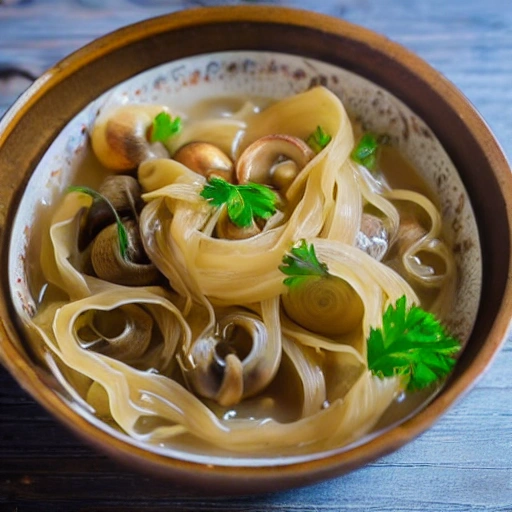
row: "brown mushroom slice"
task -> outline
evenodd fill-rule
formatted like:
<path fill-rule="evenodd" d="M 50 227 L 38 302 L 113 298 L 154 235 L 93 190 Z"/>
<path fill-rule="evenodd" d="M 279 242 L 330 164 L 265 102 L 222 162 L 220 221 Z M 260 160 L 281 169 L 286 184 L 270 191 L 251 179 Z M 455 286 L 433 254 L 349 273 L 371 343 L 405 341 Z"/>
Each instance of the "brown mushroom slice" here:
<path fill-rule="evenodd" d="M 200 338 L 193 346 L 190 355 L 195 367 L 187 371 L 187 381 L 199 395 L 212 399 L 224 407 L 234 405 L 247 397 L 254 396 L 267 387 L 274 377 L 280 364 L 281 352 L 280 340 L 271 338 L 264 323 L 255 315 L 243 312 L 227 314 L 219 323 L 217 334 Z"/>
<path fill-rule="evenodd" d="M 388 233 L 384 225 L 384 222 L 377 216 L 367 213 L 363 213 L 361 221 L 360 231 L 356 234 L 356 246 L 368 254 L 376 260 L 381 261 L 387 252 L 389 244 Z"/>
<path fill-rule="evenodd" d="M 299 138 L 284 134 L 274 134 L 262 137 L 251 144 L 243 151 L 236 163 L 236 176 L 239 183 L 245 183 L 249 182 L 273 185 L 278 188 L 279 180 L 274 184 L 274 172 L 279 168 L 275 166 L 281 161 L 290 160 L 297 166 L 297 174 L 315 155 L 314 151 L 308 146 L 306 142 Z M 288 187 L 291 180 L 287 180 Z"/>
<path fill-rule="evenodd" d="M 213 144 L 197 141 L 199 142 L 191 142 L 183 146 L 173 155 L 173 159 L 181 163 L 190 169 L 207 178 L 213 176 L 221 178 L 231 183 L 233 182 L 233 162 L 223 151 Z"/>
<path fill-rule="evenodd" d="M 218 238 L 233 240 L 241 240 L 253 237 L 261 233 L 262 230 L 257 222 L 253 221 L 251 225 L 247 227 L 239 227 L 230 220 L 226 210 L 224 210 L 220 215 L 216 225 L 216 234 Z"/>
<path fill-rule="evenodd" d="M 390 247 L 389 252 L 386 257 L 386 263 L 390 265 L 402 275 L 404 275 L 404 260 L 411 251 L 418 247 L 418 245 L 428 235 L 428 230 L 411 214 L 404 210 L 400 214 L 400 223 L 395 237 Z"/>
<path fill-rule="evenodd" d="M 114 283 L 129 286 L 141 286 L 154 284 L 159 277 L 159 273 L 155 265 L 148 261 L 142 243 L 138 227 L 135 221 L 123 221 L 128 237 L 128 245 L 125 257 L 120 254 L 118 228 L 115 223 L 103 229 L 93 241 L 91 253 L 91 260 L 94 271 L 99 278 Z"/>
<path fill-rule="evenodd" d="M 99 188 L 99 193 L 109 200 L 115 210 L 121 213 L 130 212 L 136 212 L 140 211 L 142 205 L 141 194 L 141 186 L 134 177 L 126 175 L 110 175 L 104 179 Z"/>
<path fill-rule="evenodd" d="M 276 163 L 271 170 L 272 182 L 273 186 L 284 194 L 288 189 L 296 177 L 300 170 L 295 162 L 291 160 L 286 160 Z"/>
<path fill-rule="evenodd" d="M 400 225 L 397 235 L 393 253 L 396 254 L 398 261 L 398 271 L 409 276 L 423 286 L 437 288 L 444 280 L 446 276 L 448 263 L 445 255 L 444 244 L 436 237 L 431 237 L 428 230 L 416 219 L 412 216 L 407 214 L 402 214 Z"/>
<path fill-rule="evenodd" d="M 137 216 L 143 206 L 143 202 L 141 198 L 141 187 L 137 180 L 131 176 L 123 175 L 110 175 L 105 178 L 97 191 L 109 201 L 112 206 L 120 215 L 129 214 L 133 217 Z M 85 226 L 82 232 L 80 246 L 84 247 L 104 228 L 115 221 L 115 216 L 110 205 L 103 201 L 94 201 L 91 206 L 88 212 Z"/>
<path fill-rule="evenodd" d="M 414 217 L 410 215 L 402 214 L 400 224 L 395 242 L 397 251 L 400 258 L 403 258 L 408 250 L 426 236 L 428 232 Z"/>
<path fill-rule="evenodd" d="M 77 334 L 82 335 L 84 329 L 90 332 L 94 337 L 94 341 L 88 340 L 87 348 L 122 361 L 131 362 L 141 357 L 146 351 L 152 339 L 153 323 L 152 317 L 140 307 L 133 304 L 128 304 L 108 311 L 99 310 L 91 312 L 88 323 L 79 330 Z"/>
<path fill-rule="evenodd" d="M 148 139 L 148 133 L 156 116 L 166 108 L 156 105 L 132 104 L 122 106 L 99 117 L 93 127 L 91 135 L 91 141 L 94 153 L 103 165 L 109 169 L 116 171 L 124 171 L 134 169 L 143 161 L 151 158 L 168 157 L 168 153 L 164 146 L 160 143 L 151 144 Z"/>

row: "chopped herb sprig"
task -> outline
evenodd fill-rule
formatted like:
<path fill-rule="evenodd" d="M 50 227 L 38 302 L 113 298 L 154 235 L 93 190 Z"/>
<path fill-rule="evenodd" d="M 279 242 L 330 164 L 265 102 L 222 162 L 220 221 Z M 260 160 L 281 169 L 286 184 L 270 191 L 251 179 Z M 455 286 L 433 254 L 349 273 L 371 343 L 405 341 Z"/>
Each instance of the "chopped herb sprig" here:
<path fill-rule="evenodd" d="M 403 296 L 396 301 L 395 306 L 389 305 L 384 314 L 382 328 L 372 328 L 367 342 L 368 352 L 368 365 L 373 374 L 381 378 L 397 376 L 404 376 L 407 390 L 417 390 L 422 389 L 447 376 L 453 368 L 456 362 L 454 357 L 461 349 L 460 342 L 448 334 L 443 326 L 434 315 L 417 306 L 406 308 L 406 298 Z"/>
<path fill-rule="evenodd" d="M 117 228 L 120 254 L 125 260 L 128 247 L 128 235 L 126 229 L 112 203 L 104 196 L 90 187 L 84 186 L 70 186 L 67 192 L 77 192 L 86 194 L 93 198 L 94 201 L 103 201 L 110 207 L 114 215 Z"/>
<path fill-rule="evenodd" d="M 239 185 L 232 184 L 220 178 L 213 177 L 199 194 L 213 206 L 219 207 L 226 204 L 229 219 L 237 226 L 242 228 L 249 227 L 257 219 L 269 219 L 276 211 L 276 207 L 278 200 L 277 194 L 269 188 L 263 185 L 255 183 L 250 183 Z"/>
<path fill-rule="evenodd" d="M 306 141 L 306 142 L 317 154 L 328 145 L 332 138 L 329 134 L 325 132 L 321 126 L 317 126 L 316 130 L 310 134 Z"/>
<path fill-rule="evenodd" d="M 149 137 L 150 142 L 165 142 L 170 138 L 180 133 L 182 126 L 182 122 L 180 117 L 175 117 L 174 119 L 166 112 L 162 112 L 154 117 L 150 130 Z"/>
<path fill-rule="evenodd" d="M 368 132 L 363 135 L 354 149 L 351 154 L 351 158 L 357 163 L 365 167 L 371 171 L 375 170 L 377 162 L 377 151 L 379 147 L 379 143 L 376 136 L 373 134 Z"/>
<path fill-rule="evenodd" d="M 278 267 L 288 277 L 284 279 L 283 283 L 290 287 L 295 287 L 307 279 L 313 276 L 320 277 L 326 277 L 330 275 L 326 264 L 319 261 L 316 255 L 314 245 L 309 243 L 303 239 L 285 255 L 282 260 L 283 264 Z"/>

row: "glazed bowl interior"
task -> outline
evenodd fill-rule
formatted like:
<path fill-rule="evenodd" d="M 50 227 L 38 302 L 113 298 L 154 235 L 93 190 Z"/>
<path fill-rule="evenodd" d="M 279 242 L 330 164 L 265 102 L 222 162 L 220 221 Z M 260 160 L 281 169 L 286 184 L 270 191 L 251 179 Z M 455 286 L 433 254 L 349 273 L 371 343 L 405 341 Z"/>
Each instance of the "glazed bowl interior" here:
<path fill-rule="evenodd" d="M 2 281 L 2 361 L 24 388 L 60 420 L 101 449 L 140 468 L 178 479 L 189 477 L 205 486 L 235 493 L 282 488 L 340 474 L 392 450 L 421 433 L 478 380 L 505 338 L 510 318 L 510 294 L 508 278 L 510 263 L 510 170 L 492 134 L 461 94 L 426 64 L 386 39 L 338 20 L 285 9 L 255 7 L 202 9 L 174 14 L 124 29 L 84 48 L 42 77 L 3 119 L 0 131 L 0 171 L 5 188 L 0 192 L 5 208 L 2 213 L 2 261 L 10 276 Z M 456 299 L 447 320 L 449 329 L 466 345 L 452 376 L 443 388 L 404 403 L 396 402 L 372 431 L 355 443 L 312 452 L 303 448 L 253 455 L 228 453 L 198 445 L 173 443 L 148 446 L 133 440 L 104 423 L 76 402 L 59 380 L 58 373 L 23 326 L 38 306 L 30 276 L 38 272 L 34 262 L 40 235 L 38 224 L 51 210 L 56 199 L 91 166 L 89 134 L 98 112 L 123 103 L 159 103 L 186 111 L 198 103 L 215 98 L 226 101 L 262 98 L 273 101 L 307 90 L 316 85 L 326 86 L 342 100 L 348 112 L 368 130 L 384 133 L 416 169 L 437 200 L 454 253 L 458 272 Z M 186 39 L 191 45 L 178 44 Z"/>

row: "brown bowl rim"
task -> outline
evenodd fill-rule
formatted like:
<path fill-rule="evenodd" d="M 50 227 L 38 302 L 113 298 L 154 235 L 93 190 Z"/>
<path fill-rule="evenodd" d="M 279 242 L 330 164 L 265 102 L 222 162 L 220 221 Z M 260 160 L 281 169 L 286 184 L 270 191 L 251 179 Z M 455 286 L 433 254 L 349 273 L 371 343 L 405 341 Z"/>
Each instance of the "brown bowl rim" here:
<path fill-rule="evenodd" d="M 187 484 L 200 482 L 201 487 L 229 494 L 272 491 L 306 484 L 343 474 L 397 449 L 426 430 L 450 407 L 470 390 L 487 369 L 506 339 L 512 314 L 512 286 L 508 277 L 504 284 L 501 304 L 480 351 L 467 368 L 455 375 L 437 398 L 420 412 L 400 425 L 363 445 L 313 461 L 260 467 L 216 466 L 180 460 L 150 452 L 109 435 L 69 408 L 59 396 L 45 385 L 44 378 L 30 363 L 13 341 L 20 337 L 11 306 L 1 301 L 0 360 L 21 386 L 51 413 L 80 437 L 113 457 L 129 463 L 135 468 Z M 406 72 L 405 79 L 418 81 L 438 99 L 442 100 L 463 119 L 468 132 L 480 145 L 502 193 L 507 221 L 505 230 L 509 244 L 505 260 L 507 268 L 511 268 L 510 248 L 512 209 L 512 182 L 509 165 L 498 143 L 481 117 L 459 90 L 424 61 L 403 47 L 372 31 L 342 20 L 309 11 L 275 6 L 224 6 L 192 9 L 150 19 L 123 28 L 99 38 L 66 58 L 50 69 L 17 101 L 0 122 L 0 150 L 13 132 L 47 94 L 78 72 L 128 45 L 132 45 L 155 35 L 186 29 L 197 29 L 221 24 L 272 25 L 287 26 L 294 30 L 306 30 L 318 35 L 355 43 L 376 55 L 391 61 Z M 0 212 L 0 233 L 2 237 L 2 262 L 7 263 L 9 225 L 14 213 Z M 26 180 L 17 189 L 0 192 L 0 198 L 14 203 L 24 188 Z M 47 146 L 40 148 L 29 164 L 32 171 Z M 330 62 L 332 58 L 321 55 L 321 48 L 316 55 L 306 55 Z M 372 80 L 372 71 L 353 69 Z M 8 297 L 7 283 L 1 282 L 3 297 Z M 378 83 L 393 93 L 392 84 Z M 408 104 L 408 98 L 397 94 L 403 100 Z M 81 109 L 77 104 L 73 116 Z M 293 53 L 293 49 L 279 51 Z"/>

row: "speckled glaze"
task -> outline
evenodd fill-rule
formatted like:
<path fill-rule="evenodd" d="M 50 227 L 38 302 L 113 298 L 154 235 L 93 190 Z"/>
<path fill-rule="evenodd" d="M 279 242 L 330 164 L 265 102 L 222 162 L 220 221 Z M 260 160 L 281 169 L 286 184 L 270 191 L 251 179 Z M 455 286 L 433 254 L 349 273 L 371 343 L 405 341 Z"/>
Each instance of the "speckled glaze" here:
<path fill-rule="evenodd" d="M 198 9 L 152 20 L 117 32 L 83 49 L 43 76 L 18 102 L 0 124 L 0 176 L 4 185 L 0 192 L 0 220 L 3 262 L 9 269 L 9 280 L 2 280 L 0 355 L 6 367 L 37 400 L 85 439 L 114 456 L 136 466 L 183 482 L 228 492 L 251 492 L 295 486 L 345 472 L 396 448 L 423 431 L 477 380 L 490 362 L 504 338 L 510 321 L 510 228 L 512 187 L 508 165 L 488 128 L 457 90 L 419 59 L 381 37 L 338 20 L 272 7 Z M 25 338 L 16 319 L 34 313 L 34 301 L 27 290 L 27 254 L 38 205 L 47 204 L 66 187 L 87 150 L 87 133 L 98 112 L 114 102 L 158 102 L 181 108 L 207 97 L 240 94 L 280 98 L 318 84 L 327 85 L 368 129 L 388 133 L 392 140 L 411 161 L 438 198 L 455 253 L 459 276 L 457 300 L 450 315 L 450 328 L 468 343 L 451 381 L 429 405 L 410 419 L 363 444 L 307 458 L 254 461 L 198 460 L 179 453 L 154 453 L 86 418 L 63 397 L 48 371 L 38 366 L 24 346 Z M 171 43 L 186 36 L 187 31 L 194 35 L 194 43 L 184 49 Z M 35 142 L 26 129 L 35 125 L 42 133 Z M 494 231 L 482 229 L 492 216 Z M 486 175 L 484 187 L 480 176 Z"/>

